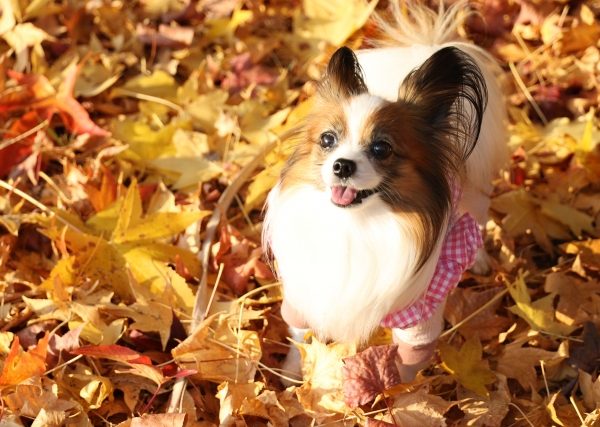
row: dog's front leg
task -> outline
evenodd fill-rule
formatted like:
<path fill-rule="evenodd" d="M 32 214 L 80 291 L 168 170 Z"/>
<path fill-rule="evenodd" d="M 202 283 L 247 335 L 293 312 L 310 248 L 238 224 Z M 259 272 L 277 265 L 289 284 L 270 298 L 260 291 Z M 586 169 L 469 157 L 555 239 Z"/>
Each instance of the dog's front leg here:
<path fill-rule="evenodd" d="M 398 345 L 398 352 L 401 360 L 401 364 L 399 368 L 401 377 L 403 382 L 409 382 L 414 379 L 418 371 L 428 366 L 436 348 L 437 340 L 444 327 L 443 319 L 444 303 L 438 306 L 431 318 L 412 327 L 404 329 L 396 328 L 392 328 L 393 342 Z"/>

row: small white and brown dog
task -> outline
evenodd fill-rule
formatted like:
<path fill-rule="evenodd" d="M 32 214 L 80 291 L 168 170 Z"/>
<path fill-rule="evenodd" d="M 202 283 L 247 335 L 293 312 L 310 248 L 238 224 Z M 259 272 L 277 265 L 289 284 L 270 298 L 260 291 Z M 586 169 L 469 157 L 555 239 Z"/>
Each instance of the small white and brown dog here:
<path fill-rule="evenodd" d="M 355 52 L 344 46 L 335 52 L 318 87 L 314 108 L 300 130 L 298 144 L 268 198 L 264 229 L 264 244 L 274 256 L 284 292 L 282 316 L 294 328 L 310 327 L 320 338 L 364 343 L 387 315 L 412 307 L 428 293 L 448 237 L 457 218 L 466 214 L 483 226 L 487 220 L 492 181 L 507 158 L 505 135 L 505 107 L 496 76 L 497 66 L 489 54 L 474 44 L 454 39 L 459 11 L 465 7 L 465 1 L 437 13 L 417 4 L 409 5 L 407 15 L 395 7 L 393 22 L 379 20 L 380 30 L 396 44 Z M 443 325 L 444 294 L 408 326 L 400 324 L 392 330 L 403 364 L 402 379 L 409 380 L 430 357 Z M 480 253 L 472 269 L 486 269 L 486 253 Z M 451 285 L 458 283 L 461 270 Z"/>

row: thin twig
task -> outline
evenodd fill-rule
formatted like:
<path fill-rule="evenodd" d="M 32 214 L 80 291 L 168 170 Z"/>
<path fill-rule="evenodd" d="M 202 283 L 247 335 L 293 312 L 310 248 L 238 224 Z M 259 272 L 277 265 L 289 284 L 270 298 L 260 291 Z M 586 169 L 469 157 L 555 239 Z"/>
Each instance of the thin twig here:
<path fill-rule="evenodd" d="M 12 138 L 7 140 L 0 143 L 0 151 L 11 145 L 17 143 L 26 138 L 34 134 L 41 129 L 49 124 L 49 121 L 46 119 L 35 126 L 20 134 Z"/>
<path fill-rule="evenodd" d="M 518 86 L 525 96 L 537 114 L 544 125 L 548 125 L 548 120 L 526 86 L 519 74 L 513 62 L 509 62 L 509 67 Z"/>
<path fill-rule="evenodd" d="M 5 181 L 0 179 L 0 187 L 1 187 L 15 194 L 39 209 L 45 213 L 55 218 L 60 222 L 78 232 L 83 233 L 79 228 L 65 219 L 58 215 L 53 211 L 35 199 L 19 189 Z"/>
<path fill-rule="evenodd" d="M 440 336 L 440 338 L 444 338 L 458 329 L 463 325 L 475 317 L 483 311 L 492 305 L 498 300 L 502 298 L 508 291 L 508 289 L 504 289 L 493 297 L 493 298 L 483 305 L 481 306 L 475 311 L 455 325 L 451 328 L 443 332 Z"/>

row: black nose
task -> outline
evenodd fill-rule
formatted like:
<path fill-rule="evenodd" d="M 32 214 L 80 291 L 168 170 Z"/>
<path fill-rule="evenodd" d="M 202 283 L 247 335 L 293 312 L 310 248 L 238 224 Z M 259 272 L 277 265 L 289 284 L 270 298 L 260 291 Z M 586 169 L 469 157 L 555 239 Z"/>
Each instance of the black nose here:
<path fill-rule="evenodd" d="M 336 176 L 342 179 L 348 178 L 354 174 L 356 170 L 356 164 L 354 161 L 342 158 L 338 158 L 340 159 L 335 160 L 333 164 L 333 171 Z"/>

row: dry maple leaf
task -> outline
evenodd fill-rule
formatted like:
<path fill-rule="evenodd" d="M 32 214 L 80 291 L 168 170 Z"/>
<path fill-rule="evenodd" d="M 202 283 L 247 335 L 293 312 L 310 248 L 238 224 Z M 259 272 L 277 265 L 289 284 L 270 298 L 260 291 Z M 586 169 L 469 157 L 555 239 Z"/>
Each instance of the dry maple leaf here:
<path fill-rule="evenodd" d="M 77 134 L 88 134 L 94 136 L 110 136 L 109 132 L 101 128 L 94 123 L 85 109 L 73 96 L 74 87 L 79 68 L 74 62 L 65 70 L 64 79 L 58 91 L 54 90 L 44 75 L 28 75 L 9 70 L 8 75 L 22 85 L 22 90 L 28 94 L 24 93 L 21 103 L 0 102 L 0 113 L 18 110 L 35 110 L 46 119 L 50 119 L 56 112 L 60 115 L 68 129 Z"/>
<path fill-rule="evenodd" d="M 343 386 L 345 403 L 352 408 L 368 403 L 378 395 L 383 393 L 388 389 L 400 383 L 401 379 L 397 364 L 398 360 L 397 345 L 388 345 L 386 346 L 373 346 L 351 357 L 344 359 L 344 365 L 343 369 L 344 379 Z"/>
<path fill-rule="evenodd" d="M 488 396 L 489 392 L 485 386 L 496 382 L 496 377 L 482 358 L 482 347 L 480 341 L 474 337 L 470 337 L 458 350 L 447 343 L 443 342 L 439 344 L 442 366 L 446 371 L 452 375 L 465 387 L 483 396 Z"/>
<path fill-rule="evenodd" d="M 514 313 L 525 320 L 533 330 L 544 331 L 554 334 L 561 335 L 568 335 L 575 327 L 561 323 L 556 320 L 553 302 L 555 298 L 555 294 L 550 294 L 535 301 L 531 301 L 524 274 L 520 274 L 518 278 L 513 283 L 508 285 L 509 293 L 517 305 L 508 308 Z"/>
<path fill-rule="evenodd" d="M 390 412 L 381 416 L 382 420 L 392 423 L 391 425 L 398 426 L 441 427 L 446 427 L 446 420 L 444 415 L 456 402 L 447 401 L 441 397 L 431 394 L 424 387 L 407 393 L 402 393 L 394 396 L 389 402 Z"/>
<path fill-rule="evenodd" d="M 498 363 L 496 367 L 497 372 L 505 375 L 506 377 L 516 379 L 526 391 L 537 386 L 537 374 L 535 368 L 540 366 L 543 361 L 557 357 L 557 354 L 540 348 L 528 347 L 522 347 L 523 342 L 516 342 L 508 344 L 504 347 L 502 353 L 498 359 Z"/>
<path fill-rule="evenodd" d="M 40 376 L 46 371 L 46 365 L 45 361 L 47 353 L 48 342 L 50 335 L 47 333 L 40 339 L 35 347 L 25 351 L 21 348 L 18 336 L 15 336 L 11 346 L 10 351 L 6 357 L 0 376 L 0 390 L 10 386 L 15 386 L 32 377 Z"/>

